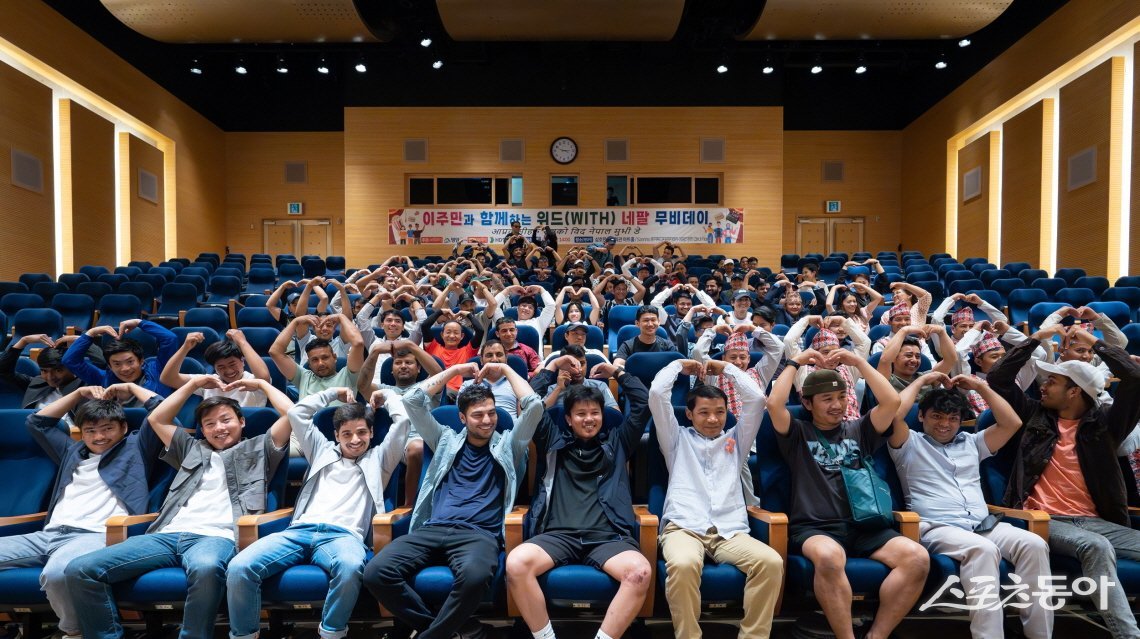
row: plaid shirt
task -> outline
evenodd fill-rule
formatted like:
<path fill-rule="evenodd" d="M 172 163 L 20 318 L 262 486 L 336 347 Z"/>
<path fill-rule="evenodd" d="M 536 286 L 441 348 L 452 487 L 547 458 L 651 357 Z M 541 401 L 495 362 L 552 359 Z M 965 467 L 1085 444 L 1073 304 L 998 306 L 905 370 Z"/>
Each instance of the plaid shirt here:
<path fill-rule="evenodd" d="M 715 381 L 715 385 L 723 391 L 727 398 L 727 404 L 729 412 L 734 416 L 739 418 L 742 403 L 738 395 L 735 385 L 730 376 L 724 375 L 717 375 Z M 754 368 L 749 368 L 745 372 L 752 377 L 763 391 L 764 382 L 761 380 L 759 371 Z"/>

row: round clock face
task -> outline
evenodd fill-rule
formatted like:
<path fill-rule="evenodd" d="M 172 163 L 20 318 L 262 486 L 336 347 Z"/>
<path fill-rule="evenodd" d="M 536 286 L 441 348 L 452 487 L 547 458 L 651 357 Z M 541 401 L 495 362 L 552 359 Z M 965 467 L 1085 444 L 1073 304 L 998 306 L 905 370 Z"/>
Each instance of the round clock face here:
<path fill-rule="evenodd" d="M 576 142 L 568 137 L 561 137 L 554 140 L 551 146 L 551 155 L 554 160 L 561 164 L 567 164 L 573 161 L 577 157 L 578 149 Z"/>

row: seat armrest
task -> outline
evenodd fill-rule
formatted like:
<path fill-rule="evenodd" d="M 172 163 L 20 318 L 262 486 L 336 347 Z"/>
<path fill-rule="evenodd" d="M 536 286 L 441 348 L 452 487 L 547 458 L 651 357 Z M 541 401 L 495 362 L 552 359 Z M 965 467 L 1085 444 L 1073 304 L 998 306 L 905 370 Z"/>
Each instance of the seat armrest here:
<path fill-rule="evenodd" d="M 1017 509 L 988 505 L 989 513 L 1003 513 L 1006 518 L 1022 520 L 1026 522 L 1026 527 L 1028 531 L 1041 537 L 1044 541 L 1048 542 L 1049 515 L 1045 512 L 1040 510 L 1033 510 Z"/>
<path fill-rule="evenodd" d="M 0 517 L 0 537 L 24 534 L 41 530 L 46 521 L 47 512 L 39 512 L 30 514 Z"/>
<path fill-rule="evenodd" d="M 915 542 L 919 542 L 919 527 L 920 517 L 917 513 L 909 511 L 893 511 L 894 520 L 898 525 L 899 533 Z"/>
<path fill-rule="evenodd" d="M 142 531 L 130 530 L 142 524 L 148 524 L 158 519 L 159 513 L 147 513 L 147 514 L 128 516 L 118 516 L 109 518 L 106 523 L 106 545 L 110 546 L 124 541 L 133 534 L 138 534 Z"/>
<path fill-rule="evenodd" d="M 776 615 L 781 610 L 784 585 L 784 579 L 786 579 L 788 552 L 788 518 L 785 513 L 771 512 L 756 506 L 748 506 L 747 510 L 749 519 L 749 525 L 752 536 L 761 540 L 778 553 L 783 563 L 783 574 L 781 580 L 781 590 L 775 608 Z"/>
<path fill-rule="evenodd" d="M 523 506 L 516 506 L 505 516 L 505 552 L 508 557 L 512 551 L 523 543 L 523 523 L 529 507 Z M 506 600 L 508 616 L 515 617 L 520 617 L 521 613 L 513 597 L 511 590 L 507 588 Z"/>
<path fill-rule="evenodd" d="M 412 514 L 412 509 L 407 507 L 400 507 L 389 512 L 376 514 L 373 518 L 372 526 L 373 528 L 373 551 L 378 554 L 394 537 L 393 527 L 398 522 L 408 517 Z"/>
<path fill-rule="evenodd" d="M 237 523 L 238 529 L 238 551 L 242 550 L 256 541 L 261 537 L 283 529 L 288 525 L 288 521 L 294 511 L 293 507 L 256 515 L 246 515 L 239 518 Z M 262 526 L 266 524 L 276 524 L 271 526 Z"/>
<path fill-rule="evenodd" d="M 649 512 L 647 505 L 638 505 L 633 508 L 638 523 L 639 543 L 640 551 L 647 560 L 650 567 L 650 585 L 638 616 L 644 618 L 652 618 L 654 605 L 658 549 L 659 517 Z"/>
<path fill-rule="evenodd" d="M 230 299 L 227 308 L 227 312 L 231 329 L 238 329 L 236 316 L 237 312 L 237 307 L 241 305 L 236 301 L 238 300 Z"/>

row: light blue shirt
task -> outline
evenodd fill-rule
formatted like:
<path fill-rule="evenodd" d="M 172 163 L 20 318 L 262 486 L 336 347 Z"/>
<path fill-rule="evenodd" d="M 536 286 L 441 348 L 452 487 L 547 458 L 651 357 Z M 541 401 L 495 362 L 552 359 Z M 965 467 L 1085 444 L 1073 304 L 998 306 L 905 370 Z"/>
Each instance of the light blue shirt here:
<path fill-rule="evenodd" d="M 918 513 L 924 520 L 971 530 L 989 514 L 982 491 L 979 463 L 992 455 L 986 444 L 982 433 L 969 433 L 960 431 L 950 443 L 942 446 L 924 433 L 912 431 L 903 445 L 897 449 L 888 446 L 890 455 L 896 466 L 904 494 L 907 509 Z"/>
<path fill-rule="evenodd" d="M 505 410 L 513 417 L 518 416 L 518 404 L 517 397 L 506 375 L 503 375 L 499 380 L 492 382 L 485 378 L 482 383 L 489 386 L 495 398 L 495 402 L 496 406 Z M 474 379 L 464 380 L 460 388 L 460 392 L 475 383 Z"/>

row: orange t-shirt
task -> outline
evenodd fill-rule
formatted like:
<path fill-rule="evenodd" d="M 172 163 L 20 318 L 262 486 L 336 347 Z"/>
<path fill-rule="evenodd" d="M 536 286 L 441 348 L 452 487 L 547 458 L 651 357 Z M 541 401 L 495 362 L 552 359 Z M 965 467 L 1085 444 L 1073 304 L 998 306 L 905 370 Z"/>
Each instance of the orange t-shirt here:
<path fill-rule="evenodd" d="M 1025 503 L 1027 509 L 1043 510 L 1049 514 L 1088 517 L 1098 517 L 1097 511 L 1088 490 L 1075 449 L 1079 420 L 1068 420 L 1058 419 L 1059 437 L 1049 461 Z"/>
<path fill-rule="evenodd" d="M 439 358 L 443 362 L 445 370 L 459 364 L 465 363 L 473 357 L 477 356 L 479 352 L 469 344 L 459 348 L 453 349 L 448 349 L 438 342 L 432 340 L 425 349 L 429 354 Z M 463 381 L 463 376 L 454 376 L 448 383 L 448 388 L 458 391 Z"/>

